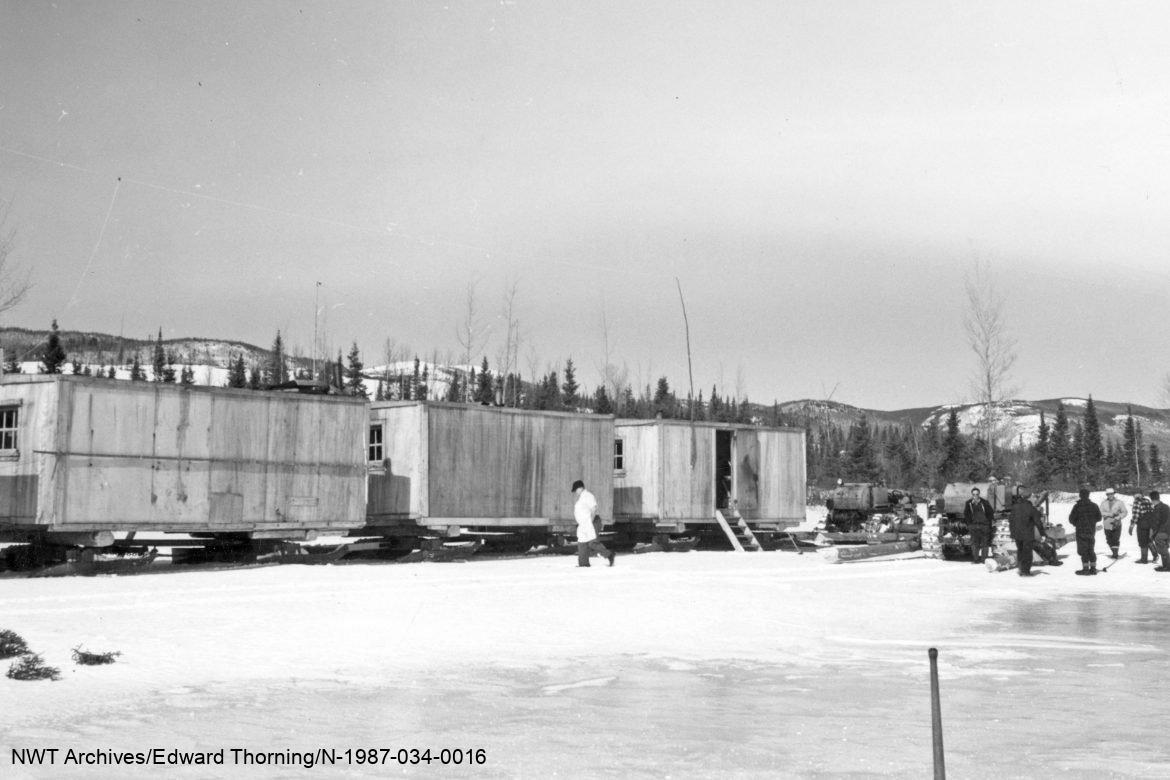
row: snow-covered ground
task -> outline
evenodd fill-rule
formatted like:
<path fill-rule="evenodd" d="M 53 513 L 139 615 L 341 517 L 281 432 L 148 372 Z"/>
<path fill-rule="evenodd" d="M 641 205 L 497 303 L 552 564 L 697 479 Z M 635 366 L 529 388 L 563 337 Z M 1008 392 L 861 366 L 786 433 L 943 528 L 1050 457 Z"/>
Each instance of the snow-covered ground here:
<path fill-rule="evenodd" d="M 703 552 L 620 556 L 615 567 L 581 571 L 570 556 L 450 564 L 293 566 L 93 578 L 0 580 L 0 627 L 15 631 L 64 674 L 59 682 L 0 682 L 0 773 L 7 777 L 207 776 L 615 776 L 928 776 L 932 767 L 927 648 L 938 646 L 947 762 L 952 777 L 1156 776 L 1170 769 L 1160 685 L 1167 660 L 1163 621 L 1170 576 L 1133 563 L 1136 543 L 1125 535 L 1122 546 L 1132 555 L 1098 577 L 1076 577 L 1070 564 L 1028 580 L 965 563 L 921 559 L 832 565 L 816 554 Z M 484 750 L 483 765 L 291 766 L 232 767 L 232 747 L 264 752 L 345 749 L 398 748 Z M 153 749 L 226 752 L 227 766 L 203 768 L 96 766 L 13 766 L 13 750 L 48 748 L 141 752 Z M 75 646 L 123 653 L 113 666 L 74 666 L 69 651 Z"/>

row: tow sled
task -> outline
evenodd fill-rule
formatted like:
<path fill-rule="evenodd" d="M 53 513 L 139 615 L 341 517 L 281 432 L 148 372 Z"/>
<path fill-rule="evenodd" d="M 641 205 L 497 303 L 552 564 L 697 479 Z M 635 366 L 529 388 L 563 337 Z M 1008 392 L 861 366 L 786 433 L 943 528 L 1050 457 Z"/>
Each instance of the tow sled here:
<path fill-rule="evenodd" d="M 695 548 L 699 540 L 698 536 L 692 536 L 678 539 L 672 539 L 665 537 L 656 537 L 651 543 L 637 543 L 632 551 L 637 554 L 656 552 L 689 552 Z"/>
<path fill-rule="evenodd" d="M 158 556 L 157 548 L 141 554 L 96 554 L 91 550 L 70 551 L 68 558 L 65 562 L 32 571 L 27 575 L 31 578 L 65 576 L 88 576 L 128 574 L 150 566 Z"/>
<path fill-rule="evenodd" d="M 862 545 L 841 545 L 824 548 L 822 554 L 826 561 L 834 563 L 840 563 L 877 558 L 892 555 L 918 551 L 921 547 L 916 541 L 911 540 Z"/>

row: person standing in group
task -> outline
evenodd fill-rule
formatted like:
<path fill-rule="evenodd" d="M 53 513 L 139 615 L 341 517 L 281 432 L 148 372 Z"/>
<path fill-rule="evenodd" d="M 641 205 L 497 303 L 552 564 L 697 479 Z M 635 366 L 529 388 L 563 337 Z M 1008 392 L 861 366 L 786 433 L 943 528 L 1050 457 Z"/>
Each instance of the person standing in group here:
<path fill-rule="evenodd" d="M 1116 560 L 1119 556 L 1119 546 L 1123 520 L 1128 514 L 1128 510 L 1122 501 L 1116 497 L 1114 488 L 1110 487 L 1106 489 L 1104 501 L 1100 504 L 1100 508 L 1106 541 L 1111 551 L 1110 557 Z"/>
<path fill-rule="evenodd" d="M 1009 522 L 1011 535 L 1016 544 L 1019 575 L 1024 577 L 1035 576 L 1031 570 L 1033 562 L 1033 552 L 1038 548 L 1037 533 L 1041 540 L 1046 540 L 1047 536 L 1043 524 L 1042 515 L 1031 500 L 1020 496 L 1010 509 Z M 1056 566 L 1061 563 L 1056 560 Z"/>
<path fill-rule="evenodd" d="M 1153 509 L 1153 505 L 1148 497 L 1139 492 L 1134 499 L 1129 530 L 1129 534 L 1133 535 L 1136 526 L 1137 532 L 1137 540 L 1141 555 L 1140 559 L 1135 563 L 1144 564 L 1151 563 L 1147 553 L 1152 553 L 1153 561 L 1157 562 L 1158 554 L 1152 543 L 1150 531 L 1153 520 L 1151 513 Z"/>
<path fill-rule="evenodd" d="M 608 550 L 598 537 L 600 522 L 596 523 L 598 502 L 593 494 L 586 489 L 583 480 L 575 480 L 571 489 L 576 498 L 574 512 L 577 528 L 578 567 L 590 567 L 589 559 L 592 552 L 596 552 L 607 558 L 609 565 L 614 566 L 615 554 Z"/>
<path fill-rule="evenodd" d="M 979 488 L 972 488 L 971 497 L 966 503 L 964 509 L 964 516 L 970 536 L 970 541 L 973 563 L 982 563 L 989 554 L 989 547 L 993 532 L 994 510 L 990 503 L 981 497 L 981 492 Z"/>
<path fill-rule="evenodd" d="M 1075 535 L 1078 553 L 1082 561 L 1082 570 L 1075 572 L 1079 575 L 1096 575 L 1095 537 L 1097 526 L 1102 517 L 1100 508 L 1089 499 L 1089 489 L 1080 489 L 1080 497 L 1070 512 L 1069 521 L 1076 529 Z"/>
<path fill-rule="evenodd" d="M 1149 495 L 1152 505 L 1152 509 L 1148 516 L 1151 520 L 1149 532 L 1153 543 L 1162 559 L 1162 566 L 1155 567 L 1155 571 L 1164 572 L 1170 571 L 1170 521 L 1170 507 L 1162 503 L 1158 491 L 1151 491 Z"/>

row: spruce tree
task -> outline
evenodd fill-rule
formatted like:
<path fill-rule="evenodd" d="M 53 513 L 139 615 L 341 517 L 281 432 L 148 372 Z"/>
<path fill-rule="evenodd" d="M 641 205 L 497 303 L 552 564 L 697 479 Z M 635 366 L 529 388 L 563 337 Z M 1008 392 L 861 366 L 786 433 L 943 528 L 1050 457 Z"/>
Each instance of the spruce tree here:
<path fill-rule="evenodd" d="M 965 448 L 956 407 L 952 407 L 949 412 L 942 441 L 943 455 L 941 466 L 942 476 L 945 481 L 950 482 L 957 478 L 963 462 Z"/>
<path fill-rule="evenodd" d="M 156 382 L 164 382 L 164 371 L 166 364 L 166 358 L 165 351 L 162 344 L 162 333 L 160 327 L 154 344 L 152 350 L 152 372 L 151 381 Z"/>
<path fill-rule="evenodd" d="M 1132 408 L 1127 405 L 1127 415 L 1124 428 L 1121 456 L 1124 468 L 1124 483 L 1132 485 L 1139 484 L 1141 475 L 1139 471 L 1139 452 L 1137 438 L 1137 430 L 1132 413 Z"/>
<path fill-rule="evenodd" d="M 375 396 L 374 401 L 381 401 L 385 400 L 385 395 L 383 379 L 379 378 L 376 388 Z"/>
<path fill-rule="evenodd" d="M 1106 445 L 1106 453 L 1107 469 L 1105 481 L 1107 485 L 1128 484 L 1128 470 L 1123 447 L 1119 445 L 1111 438 Z"/>
<path fill-rule="evenodd" d="M 1071 455 L 1069 437 L 1069 424 L 1063 403 L 1059 401 L 1055 421 L 1050 433 L 1048 450 L 1049 454 L 1049 473 L 1051 478 L 1066 486 L 1073 479 Z"/>
<path fill-rule="evenodd" d="M 248 383 L 248 378 L 247 367 L 242 353 L 239 353 L 234 361 L 229 361 L 229 369 L 228 373 L 227 386 L 233 388 L 245 388 Z"/>
<path fill-rule="evenodd" d="M 917 481 L 927 485 L 937 487 L 940 481 L 941 464 L 943 459 L 941 426 L 937 416 L 931 416 L 925 431 L 921 434 L 917 462 Z"/>
<path fill-rule="evenodd" d="M 661 376 L 657 382 L 653 398 L 653 413 L 656 415 L 660 414 L 665 418 L 670 419 L 676 417 L 676 401 L 674 395 L 670 389 L 667 377 Z"/>
<path fill-rule="evenodd" d="M 631 386 L 627 385 L 623 390 L 621 396 L 621 403 L 620 408 L 622 416 L 636 417 L 636 400 Z"/>
<path fill-rule="evenodd" d="M 563 382 L 561 387 L 564 405 L 571 410 L 576 408 L 578 404 L 578 398 L 577 396 L 579 387 L 575 378 L 575 368 L 571 357 L 567 359 L 564 371 Z"/>
<path fill-rule="evenodd" d="M 1073 480 L 1079 485 L 1083 485 L 1086 480 L 1084 433 L 1084 426 L 1079 420 L 1073 427 L 1070 450 L 1070 463 Z"/>
<path fill-rule="evenodd" d="M 195 383 L 193 366 L 185 363 L 181 370 L 180 383 L 184 386 L 193 386 Z"/>
<path fill-rule="evenodd" d="M 545 378 L 543 392 L 543 405 L 539 408 L 555 411 L 559 411 L 563 409 L 563 405 L 557 371 L 553 370 Z"/>
<path fill-rule="evenodd" d="M 604 383 L 597 388 L 594 395 L 593 404 L 593 411 L 597 414 L 613 414 L 613 407 L 608 396 Z"/>
<path fill-rule="evenodd" d="M 453 371 L 451 377 L 447 393 L 444 399 L 449 402 L 457 402 L 462 400 L 462 388 L 459 381 L 460 376 L 458 371 Z"/>
<path fill-rule="evenodd" d="M 57 320 L 53 318 L 47 345 L 41 359 L 41 374 L 57 374 L 62 373 L 61 368 L 67 359 L 67 355 L 61 344 Z"/>
<path fill-rule="evenodd" d="M 115 366 L 112 365 L 108 367 L 107 374 L 107 379 L 116 379 L 116 373 Z"/>
<path fill-rule="evenodd" d="M 131 365 L 130 376 L 131 381 L 145 381 L 146 377 L 140 361 L 138 353 L 136 351 Z"/>
<path fill-rule="evenodd" d="M 1146 456 L 1147 451 L 1144 445 L 1143 432 L 1140 420 L 1135 420 L 1135 433 L 1137 457 L 1136 469 L 1137 473 L 1137 484 L 1140 484 L 1145 479 L 1149 472 Z"/>
<path fill-rule="evenodd" d="M 1087 400 L 1083 420 L 1083 457 L 1085 477 L 1091 484 L 1100 484 L 1104 478 L 1105 466 L 1105 450 L 1103 445 L 1099 421 L 1091 394 Z"/>
<path fill-rule="evenodd" d="M 1151 484 L 1160 482 L 1163 477 L 1163 467 L 1160 455 L 1159 449 L 1156 444 L 1152 443 L 1149 446 L 1148 468 Z"/>
<path fill-rule="evenodd" d="M 83 367 L 81 363 L 79 358 L 75 356 L 71 363 L 71 373 L 74 375 L 82 375 Z"/>
<path fill-rule="evenodd" d="M 1032 449 L 1034 457 L 1031 479 L 1036 485 L 1043 486 L 1048 484 L 1051 478 L 1051 467 L 1049 447 L 1050 430 L 1042 410 L 1040 416 L 1040 422 L 1036 441 Z"/>
<path fill-rule="evenodd" d="M 252 364 L 249 368 L 247 383 L 247 387 L 252 390 L 258 390 L 262 389 L 263 381 L 261 370 L 258 364 Z"/>
<path fill-rule="evenodd" d="M 429 365 L 424 365 L 421 373 L 417 396 L 418 400 L 427 400 L 429 397 Z"/>
<path fill-rule="evenodd" d="M 362 372 L 364 365 L 360 358 L 360 354 L 357 344 L 353 342 L 347 357 L 348 364 L 345 370 L 345 386 L 346 394 L 359 397 L 368 398 L 363 382 Z"/>
<path fill-rule="evenodd" d="M 481 404 L 490 405 L 494 402 L 494 397 L 493 382 L 487 357 L 484 356 L 482 362 L 474 394 L 474 401 Z"/>
<path fill-rule="evenodd" d="M 165 364 L 163 370 L 163 381 L 169 383 L 175 383 L 177 380 L 176 372 L 174 367 L 175 359 L 174 353 L 168 350 L 166 353 Z"/>
<path fill-rule="evenodd" d="M 410 396 L 412 400 L 421 400 L 419 393 L 419 389 L 421 381 L 421 362 L 417 354 L 414 359 L 413 368 L 410 383 Z"/>
<path fill-rule="evenodd" d="M 277 330 L 271 350 L 271 355 L 264 368 L 264 380 L 266 384 L 272 386 L 285 384 L 288 380 L 285 351 L 281 332 Z"/>
<path fill-rule="evenodd" d="M 866 415 L 862 413 L 860 419 L 851 427 L 847 444 L 847 455 L 848 461 L 847 468 L 850 478 L 862 481 L 873 481 L 877 479 L 879 473 L 873 439 Z"/>

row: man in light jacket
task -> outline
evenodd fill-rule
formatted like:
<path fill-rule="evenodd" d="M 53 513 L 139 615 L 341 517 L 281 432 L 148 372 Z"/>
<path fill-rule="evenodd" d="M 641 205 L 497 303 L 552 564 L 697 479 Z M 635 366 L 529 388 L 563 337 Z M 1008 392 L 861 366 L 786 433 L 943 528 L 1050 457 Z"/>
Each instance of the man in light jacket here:
<path fill-rule="evenodd" d="M 598 502 L 593 494 L 586 489 L 582 480 L 576 480 L 572 486 L 572 491 L 576 497 L 574 516 L 577 526 L 578 567 L 589 567 L 591 552 L 597 552 L 607 558 L 609 565 L 614 566 L 615 554 L 606 548 L 597 536 L 600 530 L 600 519 L 597 515 Z M 595 517 L 598 521 L 595 525 Z"/>
<path fill-rule="evenodd" d="M 1115 559 L 1119 558 L 1119 546 L 1123 522 L 1124 518 L 1128 516 L 1128 510 L 1123 502 L 1116 497 L 1114 487 L 1106 488 L 1105 498 L 1100 507 L 1105 537 L 1111 552 L 1111 557 Z"/>

